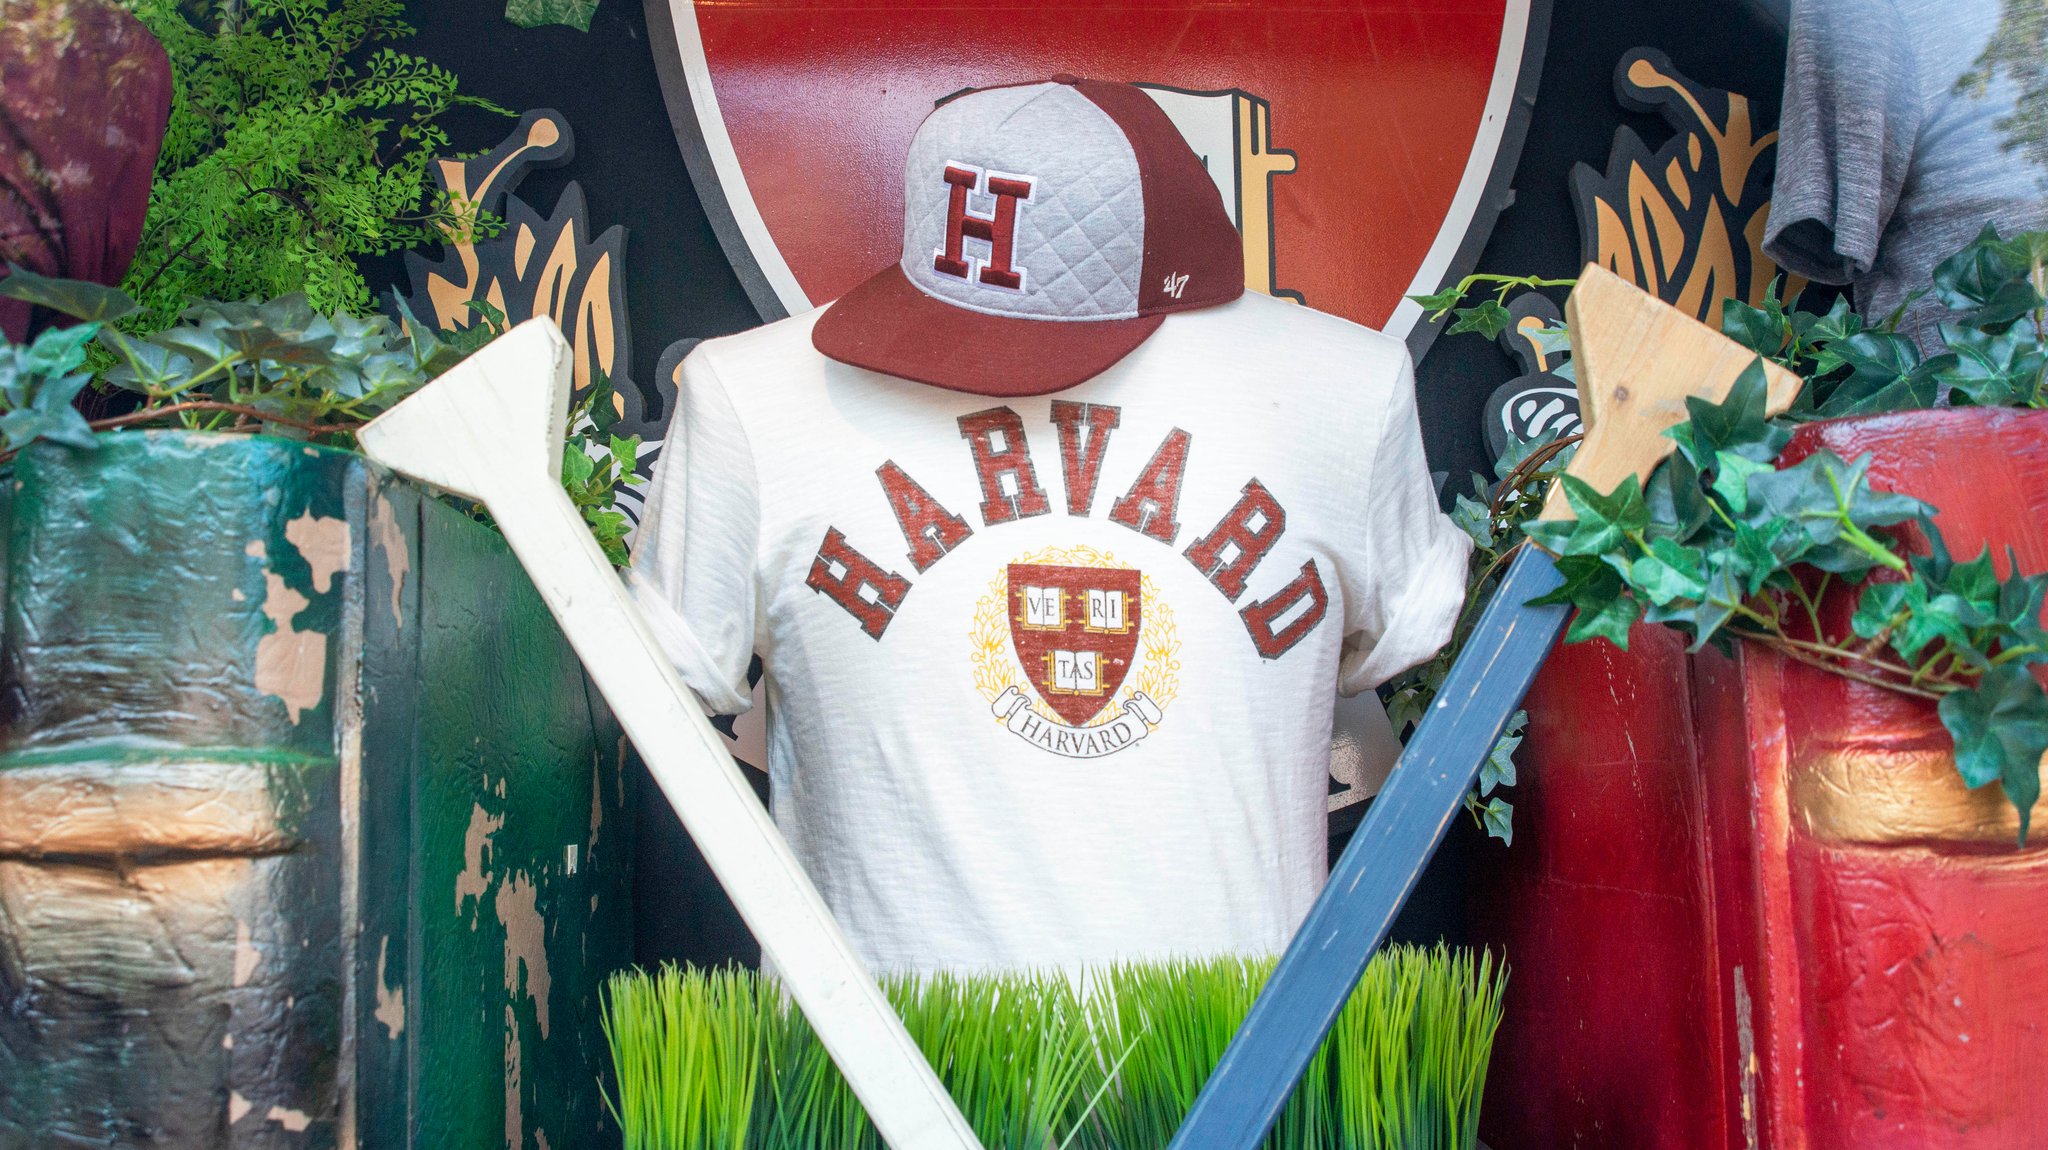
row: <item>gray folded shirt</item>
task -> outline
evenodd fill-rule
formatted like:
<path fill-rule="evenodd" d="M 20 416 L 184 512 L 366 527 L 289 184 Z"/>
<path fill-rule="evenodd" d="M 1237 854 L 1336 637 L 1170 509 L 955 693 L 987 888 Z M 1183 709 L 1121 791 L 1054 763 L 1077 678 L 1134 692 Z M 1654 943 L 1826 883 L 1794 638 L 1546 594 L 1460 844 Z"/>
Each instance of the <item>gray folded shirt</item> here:
<path fill-rule="evenodd" d="M 1828 0 L 1794 0 L 1773 200 L 1764 249 L 1783 267 L 1821 283 L 1852 284 L 1857 308 L 1873 320 L 1887 315 L 1928 282 L 1934 265 L 1967 244 L 1988 220 L 2005 233 L 2048 227 L 2048 68 L 2035 0 Z M 1908 305 L 1900 328 L 1930 351 L 1940 347 L 1936 326 L 1947 314 L 1930 295 Z"/>

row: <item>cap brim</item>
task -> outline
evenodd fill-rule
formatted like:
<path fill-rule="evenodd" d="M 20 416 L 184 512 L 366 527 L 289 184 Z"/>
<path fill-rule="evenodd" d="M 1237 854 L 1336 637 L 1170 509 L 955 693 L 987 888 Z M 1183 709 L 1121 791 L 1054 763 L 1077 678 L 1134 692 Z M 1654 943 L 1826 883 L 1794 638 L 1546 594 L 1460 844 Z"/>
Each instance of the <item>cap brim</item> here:
<path fill-rule="evenodd" d="M 1012 397 L 1042 395 L 1071 387 L 1097 375 L 1137 348 L 1163 321 L 1163 315 L 1096 321 L 1036 320 L 994 316 L 945 303 L 918 290 L 894 264 L 854 288 L 829 307 L 812 328 L 812 343 L 819 352 L 837 361 L 945 389 L 983 395 Z"/>

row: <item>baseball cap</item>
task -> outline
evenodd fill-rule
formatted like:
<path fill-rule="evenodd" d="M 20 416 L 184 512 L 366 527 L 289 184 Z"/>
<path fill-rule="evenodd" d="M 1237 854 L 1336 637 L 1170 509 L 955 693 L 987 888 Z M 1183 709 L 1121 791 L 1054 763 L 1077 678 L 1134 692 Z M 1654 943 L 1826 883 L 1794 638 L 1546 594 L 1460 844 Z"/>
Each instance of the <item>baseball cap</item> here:
<path fill-rule="evenodd" d="M 1157 103 L 1133 85 L 1060 76 L 1048 82 L 976 90 L 942 103 L 919 125 L 906 161 L 903 257 L 833 302 L 813 327 L 814 348 L 834 360 L 951 390 L 994 396 L 1032 396 L 1069 388 L 1103 371 L 1137 348 L 1171 313 L 1229 302 L 1244 291 L 1242 242 L 1201 162 Z"/>

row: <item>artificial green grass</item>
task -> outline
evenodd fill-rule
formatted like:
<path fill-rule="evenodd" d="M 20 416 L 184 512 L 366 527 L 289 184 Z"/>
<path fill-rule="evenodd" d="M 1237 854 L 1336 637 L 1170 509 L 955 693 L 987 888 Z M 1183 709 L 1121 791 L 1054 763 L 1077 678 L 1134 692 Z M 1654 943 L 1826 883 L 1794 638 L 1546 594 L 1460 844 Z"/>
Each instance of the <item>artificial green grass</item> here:
<path fill-rule="evenodd" d="M 1161 1150 L 1168 1142 L 1256 996 L 1271 961 L 1223 960 L 1119 965 L 1093 973 L 1080 992 L 1062 975 L 937 976 L 885 980 L 884 989 L 988 1150 Z M 774 981 L 745 970 L 681 970 L 668 965 L 658 972 L 624 971 L 609 982 L 604 1019 L 618 1081 L 607 1099 L 624 1132 L 626 1150 L 882 1150 L 879 1138 L 817 1039 Z M 1392 946 L 1375 957 L 1266 1144 L 1272 1150 L 1468 1150 L 1475 1146 L 1479 1107 L 1508 971 L 1490 956 L 1438 947 Z"/>

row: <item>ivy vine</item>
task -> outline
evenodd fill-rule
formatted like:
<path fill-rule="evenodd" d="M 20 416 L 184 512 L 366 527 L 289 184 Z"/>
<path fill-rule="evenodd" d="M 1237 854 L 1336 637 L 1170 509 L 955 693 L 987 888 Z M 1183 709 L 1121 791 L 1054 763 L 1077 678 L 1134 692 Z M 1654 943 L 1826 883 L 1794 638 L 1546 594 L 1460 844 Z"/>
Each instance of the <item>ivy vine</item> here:
<path fill-rule="evenodd" d="M 1930 355 L 1895 330 L 1896 316 L 1872 325 L 1840 303 L 1823 315 L 1791 310 L 1774 293 L 1760 306 L 1724 302 L 1724 331 L 1760 355 L 1719 402 L 1688 399 L 1688 419 L 1666 431 L 1677 447 L 1644 483 L 1631 477 L 1604 493 L 1568 475 L 1560 476 L 1574 520 L 1535 521 L 1544 484 L 1566 458 L 1563 444 L 1521 445 L 1504 461 L 1502 484 L 1484 501 L 1459 496 L 1452 515 L 1478 544 L 1466 613 L 1452 647 L 1398 685 L 1389 700 L 1399 730 L 1422 712 L 1519 537 L 1552 551 L 1565 583 L 1537 602 L 1571 606 L 1567 642 L 1604 638 L 1624 648 L 1636 622 L 1660 623 L 1685 633 L 1693 650 L 1746 640 L 1847 678 L 1937 703 L 1963 781 L 1973 788 L 1997 782 L 2017 812 L 2024 845 L 2048 747 L 2048 695 L 2033 668 L 2048 663 L 2048 634 L 2040 625 L 2048 574 L 2024 575 L 2009 552 L 2002 577 L 1988 547 L 1967 562 L 1955 558 L 1925 502 L 1869 485 L 1870 455 L 1848 460 L 1822 448 L 1793 460 L 1783 455 L 1799 422 L 1931 406 L 1942 396 L 1955 405 L 2048 407 L 2048 232 L 2004 238 L 1989 229 L 1936 269 L 1929 289 L 1950 312 L 1943 351 Z M 1461 305 L 1469 283 L 1418 301 L 1492 335 L 1501 297 Z M 1766 417 L 1765 356 L 1807 378 L 1799 403 L 1782 417 Z M 1505 804 L 1483 778 L 1466 804 L 1490 831 L 1507 840 Z M 1826 626 L 1821 602 L 1842 587 L 1854 589 L 1856 606 L 1847 633 Z M 1504 740 L 1490 773 L 1494 786 L 1511 781 L 1514 744 Z M 1556 284 L 1527 277 L 1475 277 L 1501 286 Z"/>

